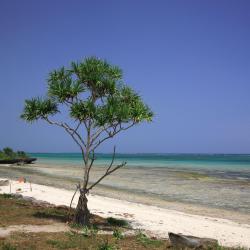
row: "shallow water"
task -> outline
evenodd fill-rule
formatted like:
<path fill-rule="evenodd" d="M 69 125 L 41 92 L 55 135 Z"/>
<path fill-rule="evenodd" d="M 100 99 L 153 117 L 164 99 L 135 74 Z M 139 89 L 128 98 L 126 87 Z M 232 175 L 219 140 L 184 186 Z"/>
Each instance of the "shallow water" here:
<path fill-rule="evenodd" d="M 140 167 L 130 166 L 119 170 L 103 180 L 101 184 L 94 190 L 94 193 L 117 198 L 146 203 L 152 205 L 165 206 L 171 202 L 176 202 L 189 204 L 193 204 L 205 207 L 224 209 L 231 211 L 236 211 L 250 215 L 250 183 L 248 177 L 248 172 L 212 170 L 202 169 L 197 170 L 161 167 Z M 16 178 L 19 176 L 24 176 L 32 182 L 42 184 L 50 185 L 70 189 L 74 189 L 76 183 L 81 180 L 83 173 L 83 167 L 76 165 L 33 164 L 28 166 L 22 166 L 0 167 L 0 177 Z M 105 170 L 104 166 L 94 166 L 90 178 L 91 183 L 97 179 Z"/>
<path fill-rule="evenodd" d="M 238 154 L 116 154 L 116 162 L 127 162 L 129 166 L 142 167 L 149 167 L 151 168 L 158 167 L 180 169 L 197 169 L 210 170 L 233 171 L 244 172 L 248 173 L 248 177 L 250 180 L 250 154 L 244 154 L 240 155 Z M 77 153 L 32 153 L 31 156 L 33 157 L 37 157 L 41 163 L 51 164 L 70 165 L 74 165 L 78 166 L 82 164 L 82 158 L 81 154 Z M 96 154 L 97 160 L 95 161 L 95 165 L 101 165 L 108 164 L 112 158 L 112 154 Z"/>

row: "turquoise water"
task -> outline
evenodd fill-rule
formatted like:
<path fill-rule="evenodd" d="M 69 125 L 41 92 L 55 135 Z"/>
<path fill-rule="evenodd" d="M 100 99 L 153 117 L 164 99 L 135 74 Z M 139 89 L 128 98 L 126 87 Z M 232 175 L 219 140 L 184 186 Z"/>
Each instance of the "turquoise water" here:
<path fill-rule="evenodd" d="M 209 170 L 213 169 L 220 170 L 243 171 L 250 171 L 250 155 L 228 154 L 215 154 L 211 155 L 207 154 L 116 154 L 116 162 L 121 162 L 126 161 L 128 166 L 145 167 L 156 167 L 177 168 L 200 169 L 205 169 Z M 50 164 L 75 165 L 82 165 L 82 157 L 80 153 L 30 153 L 31 156 L 38 158 L 38 162 Z M 108 164 L 112 158 L 112 154 L 96 154 L 97 159 L 95 162 L 96 165 L 101 165 Z"/>

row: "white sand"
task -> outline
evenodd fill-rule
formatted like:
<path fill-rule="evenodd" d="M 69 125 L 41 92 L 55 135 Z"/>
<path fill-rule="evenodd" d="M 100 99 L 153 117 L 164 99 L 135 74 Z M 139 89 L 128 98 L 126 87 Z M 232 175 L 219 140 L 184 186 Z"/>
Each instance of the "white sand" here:
<path fill-rule="evenodd" d="M 152 235 L 167 238 L 168 232 L 181 233 L 201 237 L 207 237 L 217 239 L 219 243 L 225 246 L 238 246 L 250 248 L 250 225 L 237 223 L 229 220 L 195 215 L 175 211 L 156 207 L 129 202 L 95 195 L 89 195 L 89 208 L 91 212 L 104 217 L 109 217 L 124 218 L 131 222 L 133 228 L 139 228 L 145 230 Z M 32 184 L 32 192 L 30 189 L 30 183 L 20 184 L 15 181 L 11 181 L 12 193 L 16 193 L 18 188 L 21 188 L 21 194 L 24 196 L 32 197 L 52 203 L 56 205 L 69 205 L 73 192 L 66 190 L 42 185 Z M 7 186 L 0 186 L 0 193 L 9 193 L 11 187 Z M 73 205 L 75 207 L 77 202 L 77 198 L 76 196 Z"/>

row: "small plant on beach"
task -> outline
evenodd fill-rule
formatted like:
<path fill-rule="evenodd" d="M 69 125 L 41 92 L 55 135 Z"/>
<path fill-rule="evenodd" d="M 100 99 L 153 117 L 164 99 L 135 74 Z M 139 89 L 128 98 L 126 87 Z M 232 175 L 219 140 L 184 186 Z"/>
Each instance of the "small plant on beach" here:
<path fill-rule="evenodd" d="M 90 173 L 96 158 L 95 153 L 96 149 L 106 141 L 114 137 L 121 132 L 125 131 L 138 124 L 144 121 L 152 121 L 153 114 L 149 107 L 144 103 L 142 99 L 134 90 L 123 83 L 123 76 L 122 71 L 119 67 L 111 65 L 107 61 L 99 59 L 95 57 L 90 57 L 79 63 L 73 62 L 69 68 L 63 67 L 50 73 L 48 79 L 48 91 L 45 98 L 33 98 L 25 101 L 25 106 L 21 118 L 28 122 L 33 122 L 39 120 L 43 120 L 50 124 L 61 128 L 72 138 L 79 148 L 82 154 L 84 168 L 84 172 L 82 181 L 78 186 L 80 194 L 74 218 L 74 223 L 84 225 L 88 225 L 90 220 L 90 213 L 87 204 L 87 194 L 106 177 L 115 171 L 125 166 L 126 162 L 114 166 L 116 148 L 114 147 L 112 159 L 110 164 L 101 177 L 89 184 Z M 62 120 L 58 120 L 60 115 Z"/>
<path fill-rule="evenodd" d="M 122 231 L 117 228 L 115 229 L 114 229 L 113 233 L 113 237 L 118 240 L 120 240 L 124 238 L 124 234 L 123 236 Z"/>
<path fill-rule="evenodd" d="M 17 250 L 17 248 L 8 243 L 4 244 L 3 244 L 1 248 L 3 250 Z"/>
<path fill-rule="evenodd" d="M 98 233 L 99 230 L 97 226 L 93 225 L 90 227 L 90 235 L 93 237 L 95 237 Z"/>
<path fill-rule="evenodd" d="M 3 193 L 5 194 L 0 194 L 4 197 L 2 198 L 8 199 L 13 198 L 13 195 L 11 194 Z"/>
<path fill-rule="evenodd" d="M 81 233 L 82 235 L 86 237 L 90 236 L 90 232 L 88 226 L 83 226 Z"/>
<path fill-rule="evenodd" d="M 105 241 L 98 246 L 98 250 L 114 250 L 118 249 L 107 241 L 109 240 L 107 240 Z"/>
<path fill-rule="evenodd" d="M 57 210 L 53 208 L 49 208 L 45 211 L 39 211 L 35 212 L 33 216 L 39 218 L 43 218 L 52 219 L 64 222 L 68 221 L 67 220 L 66 212 L 63 210 Z"/>
<path fill-rule="evenodd" d="M 86 237 L 95 237 L 98 233 L 98 228 L 96 226 L 92 225 L 90 227 L 86 226 L 83 226 L 82 229 L 81 234 Z"/>
<path fill-rule="evenodd" d="M 113 226 L 124 227 L 129 226 L 128 222 L 126 220 L 122 219 L 117 219 L 112 217 L 108 217 L 107 220 L 108 224 L 112 225 Z"/>

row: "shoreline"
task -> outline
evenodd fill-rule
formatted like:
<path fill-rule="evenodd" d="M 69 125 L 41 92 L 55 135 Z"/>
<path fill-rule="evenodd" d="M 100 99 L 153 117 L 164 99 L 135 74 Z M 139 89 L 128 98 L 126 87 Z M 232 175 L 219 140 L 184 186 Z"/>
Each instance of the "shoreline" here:
<path fill-rule="evenodd" d="M 92 213 L 105 217 L 113 217 L 126 219 L 130 222 L 133 228 L 139 228 L 144 230 L 150 234 L 156 236 L 166 238 L 168 232 L 187 234 L 199 237 L 208 237 L 217 239 L 219 243 L 225 246 L 234 246 L 250 247 L 250 224 L 237 223 L 229 220 L 213 217 L 196 215 L 159 207 L 147 205 L 91 194 L 88 196 L 89 202 L 89 208 Z M 18 188 L 22 188 L 20 193 L 24 196 L 33 197 L 37 199 L 46 201 L 56 205 L 69 205 L 73 192 L 65 189 L 35 184 L 32 183 L 32 192 L 30 189 L 30 183 L 20 183 L 11 179 L 12 191 L 13 194 Z M 3 193 L 9 193 L 9 186 L 2 186 L 0 192 Z M 75 207 L 77 202 L 78 194 L 74 200 L 72 205 Z"/>
<path fill-rule="evenodd" d="M 177 199 L 178 197 L 174 195 L 172 199 L 166 199 L 162 196 L 138 191 L 139 190 L 133 189 L 135 185 L 126 189 L 120 186 L 114 186 L 113 184 L 119 184 L 121 179 L 120 178 L 129 179 L 128 174 L 132 176 L 140 174 L 142 172 L 136 173 L 137 169 L 123 169 L 121 173 L 115 173 L 108 181 L 98 185 L 92 190 L 91 194 L 108 197 L 120 200 L 125 200 L 130 202 L 163 208 L 196 215 L 217 217 L 223 219 L 228 219 L 238 223 L 245 223 L 250 224 L 250 213 L 236 209 L 222 207 L 217 205 L 213 199 L 209 200 L 210 204 L 199 204 L 196 200 L 187 202 Z M 69 166 L 63 167 L 50 166 L 39 164 L 33 164 L 28 166 L 0 166 L 0 176 L 3 178 L 12 179 L 16 179 L 21 176 L 25 177 L 27 180 L 37 184 L 51 186 L 58 188 L 63 188 L 69 190 L 74 191 L 76 183 L 80 180 L 79 176 L 81 169 Z M 203 179 L 188 179 L 190 173 L 183 172 L 181 177 L 193 187 L 192 192 L 195 193 L 201 190 L 195 190 L 197 187 L 197 183 L 201 183 L 201 185 L 205 185 L 208 183 L 213 188 L 216 184 L 213 179 L 201 178 Z M 93 178 L 99 175 L 102 169 L 93 168 Z M 179 181 L 175 177 L 172 181 L 172 185 L 175 189 L 178 187 L 174 183 Z M 224 196 L 219 193 L 213 193 L 222 199 L 221 200 L 223 203 Z M 180 192 L 187 191 L 182 189 L 177 191 L 172 188 L 171 192 Z M 243 186 L 246 193 L 250 186 L 248 183 L 247 186 Z M 235 189 L 237 183 L 231 183 L 231 188 Z M 204 199 L 210 199 L 210 197 L 204 197 Z M 238 202 L 236 206 L 240 206 L 240 202 Z M 168 188 L 169 183 L 164 187 Z M 243 189 L 238 188 L 242 193 Z M 232 199 L 231 194 L 227 191 Z M 203 195 L 204 192 L 200 193 Z M 235 195 L 233 196 L 238 199 Z M 216 191 L 221 191 L 217 189 Z"/>

